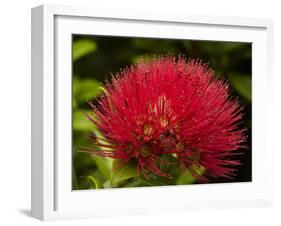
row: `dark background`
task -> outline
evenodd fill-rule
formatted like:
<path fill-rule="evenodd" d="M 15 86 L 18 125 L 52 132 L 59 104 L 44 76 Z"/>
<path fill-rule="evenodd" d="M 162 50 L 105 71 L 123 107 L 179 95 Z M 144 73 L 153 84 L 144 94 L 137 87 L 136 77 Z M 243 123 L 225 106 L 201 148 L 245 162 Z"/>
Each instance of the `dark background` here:
<path fill-rule="evenodd" d="M 237 175 L 234 180 L 223 179 L 221 178 L 211 180 L 210 183 L 227 182 L 242 182 L 251 181 L 252 170 L 251 145 L 251 66 L 252 64 L 251 43 L 245 43 L 187 40 L 158 39 L 150 38 L 109 37 L 78 35 L 73 35 L 73 165 L 73 189 L 88 189 L 93 187 L 88 179 L 89 175 L 104 179 L 107 174 L 99 175 L 99 171 L 104 169 L 103 164 L 110 164 L 99 157 L 90 157 L 87 154 L 78 152 L 79 145 L 92 146 L 87 139 L 87 133 L 96 129 L 85 118 L 81 111 L 90 111 L 86 102 L 98 96 L 100 87 L 105 79 L 110 80 L 112 74 L 120 71 L 120 69 L 138 62 L 141 56 L 148 55 L 148 56 L 171 53 L 176 55 L 181 54 L 193 58 L 200 58 L 204 62 L 208 62 L 210 66 L 215 72 L 217 77 L 223 77 L 228 81 L 233 89 L 233 96 L 239 96 L 239 100 L 244 109 L 244 127 L 248 127 L 248 150 L 244 151 L 244 155 L 239 156 L 243 165 L 237 167 Z"/>

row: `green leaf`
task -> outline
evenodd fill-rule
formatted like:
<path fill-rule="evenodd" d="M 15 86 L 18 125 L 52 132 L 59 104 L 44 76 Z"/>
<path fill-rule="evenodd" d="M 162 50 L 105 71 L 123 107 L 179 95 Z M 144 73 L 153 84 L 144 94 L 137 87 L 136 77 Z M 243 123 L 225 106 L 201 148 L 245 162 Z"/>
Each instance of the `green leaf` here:
<path fill-rule="evenodd" d="M 73 116 L 73 128 L 74 130 L 83 131 L 94 131 L 92 130 L 96 129 L 94 125 L 88 120 L 83 112 L 76 110 L 78 111 L 74 111 Z M 89 111 L 84 112 L 87 114 L 91 114 L 91 112 Z"/>
<path fill-rule="evenodd" d="M 179 185 L 190 184 L 194 184 L 192 183 L 196 182 L 196 178 L 193 177 L 189 170 L 184 170 L 186 171 L 182 172 L 178 178 L 176 183 Z M 200 168 L 196 166 L 194 166 L 193 169 L 198 175 L 203 175 L 204 171 L 205 171 L 203 167 Z"/>
<path fill-rule="evenodd" d="M 83 103 L 92 99 L 98 96 L 102 91 L 102 89 L 100 88 L 102 85 L 100 82 L 94 79 L 74 79 L 73 84 L 73 89 L 74 101 L 76 104 Z"/>
<path fill-rule="evenodd" d="M 128 182 L 124 187 L 139 187 L 148 186 L 138 178 L 137 178 L 133 180 Z"/>
<path fill-rule="evenodd" d="M 251 101 L 251 78 L 250 76 L 236 73 L 232 73 L 234 74 L 229 74 L 229 78 L 230 82 L 233 86 L 233 87 L 240 95 L 244 97 L 248 100 Z"/>
<path fill-rule="evenodd" d="M 167 185 L 171 183 L 165 183 L 166 180 L 161 180 L 164 179 L 159 177 L 155 178 L 146 178 L 142 176 L 143 177 L 138 178 L 138 180 L 146 186 L 158 186 Z"/>
<path fill-rule="evenodd" d="M 96 43 L 92 41 L 83 39 L 85 40 L 83 40 L 75 41 L 73 44 L 73 61 L 77 60 L 86 55 L 92 52 L 96 51 L 97 47 Z"/>
<path fill-rule="evenodd" d="M 112 164 L 112 168 L 114 169 L 111 174 L 111 183 L 114 184 L 118 183 L 131 178 L 137 177 L 136 168 L 137 168 L 136 163 L 131 161 L 131 162 L 125 164 L 120 167 L 118 166 L 120 163 L 120 161 L 118 160 L 113 160 Z"/>
<path fill-rule="evenodd" d="M 92 176 L 88 176 L 87 178 L 90 184 L 91 184 L 90 188 L 95 189 L 103 188 L 101 181 L 96 177 Z"/>
<path fill-rule="evenodd" d="M 103 188 L 112 188 L 111 180 L 110 179 L 105 181 L 103 183 Z"/>
<path fill-rule="evenodd" d="M 97 137 L 104 138 L 103 136 L 93 123 L 88 120 L 82 111 L 75 110 L 73 114 L 73 130 L 77 133 L 78 132 L 82 132 L 80 133 L 84 134 L 83 139 L 85 139 L 84 136 L 86 136 L 89 132 L 93 132 Z M 112 161 L 111 159 L 98 156 L 94 155 L 90 155 L 96 164 L 99 170 L 103 177 L 109 179 L 111 174 L 111 169 Z M 76 133 L 76 137 L 75 136 L 76 142 L 80 145 L 85 145 L 82 141 L 78 142 L 78 138 Z M 94 114 L 90 111 L 85 111 L 86 114 Z M 90 144 L 88 140 L 86 140 L 86 146 Z M 104 140 L 102 143 L 107 144 Z M 100 147 L 96 146 L 97 150 Z"/>
<path fill-rule="evenodd" d="M 94 155 L 92 157 L 94 160 L 98 168 L 98 169 L 100 172 L 104 177 L 109 179 L 111 174 L 111 160 L 110 160 L 106 158 Z"/>
<path fill-rule="evenodd" d="M 105 178 L 109 180 L 111 179 L 112 167 L 113 163 L 113 159 L 109 158 L 105 158 L 100 156 L 93 155 L 93 158 L 95 162 L 98 167 L 99 170 Z M 94 129 L 93 131 L 97 137 L 104 139 L 104 137 L 100 131 L 98 129 Z M 105 141 L 100 141 L 104 144 L 109 145 L 109 143 Z M 107 148 L 108 151 L 111 148 Z"/>
<path fill-rule="evenodd" d="M 177 180 L 177 184 L 179 185 L 190 184 L 194 183 L 196 180 L 188 170 L 185 171 L 181 174 Z"/>

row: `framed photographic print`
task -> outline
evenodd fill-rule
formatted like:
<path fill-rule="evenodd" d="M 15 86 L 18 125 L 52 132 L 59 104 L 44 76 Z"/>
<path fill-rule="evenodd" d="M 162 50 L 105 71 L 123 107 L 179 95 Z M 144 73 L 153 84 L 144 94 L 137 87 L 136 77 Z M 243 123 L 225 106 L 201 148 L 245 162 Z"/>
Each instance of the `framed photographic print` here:
<path fill-rule="evenodd" d="M 32 9 L 32 216 L 44 220 L 137 214 L 202 209 L 270 205 L 272 201 L 272 152 L 268 147 L 266 138 L 269 132 L 266 122 L 269 109 L 270 89 L 272 82 L 272 21 L 261 19 L 189 15 L 155 14 L 144 12 L 127 12 L 59 6 L 45 5 Z"/>

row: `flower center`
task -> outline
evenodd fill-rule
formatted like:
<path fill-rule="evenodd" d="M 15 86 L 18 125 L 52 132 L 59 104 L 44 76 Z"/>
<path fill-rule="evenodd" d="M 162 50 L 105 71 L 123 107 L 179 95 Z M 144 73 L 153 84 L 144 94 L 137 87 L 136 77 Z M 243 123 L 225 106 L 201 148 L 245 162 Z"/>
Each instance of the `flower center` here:
<path fill-rule="evenodd" d="M 149 155 L 150 157 L 152 153 L 151 152 L 151 147 L 149 145 L 145 145 L 141 148 L 140 152 L 141 156 L 143 156 L 145 158 L 149 157 Z"/>
<path fill-rule="evenodd" d="M 168 118 L 164 115 L 163 115 L 159 117 L 160 124 L 162 128 L 164 128 L 168 126 L 169 122 Z"/>
<path fill-rule="evenodd" d="M 152 136 L 154 132 L 154 129 L 152 125 L 148 123 L 149 124 L 144 124 L 143 128 L 143 132 L 145 136 Z"/>

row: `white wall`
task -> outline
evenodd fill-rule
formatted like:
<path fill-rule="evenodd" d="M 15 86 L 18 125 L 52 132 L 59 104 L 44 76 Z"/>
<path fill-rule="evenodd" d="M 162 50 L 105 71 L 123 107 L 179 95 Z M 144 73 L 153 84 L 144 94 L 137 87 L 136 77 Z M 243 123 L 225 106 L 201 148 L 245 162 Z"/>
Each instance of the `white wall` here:
<path fill-rule="evenodd" d="M 42 224 L 41 222 L 29 217 L 30 197 L 30 8 L 43 3 L 53 3 L 48 0 L 43 1 L 29 0 L 11 0 L 1 2 L 0 13 L 0 25 L 1 30 L 0 41 L 0 104 L 1 108 L 0 115 L 0 138 L 1 142 L 0 169 L 0 225 L 31 225 Z M 279 66 L 281 59 L 281 34 L 281 15 L 277 0 L 257 1 L 236 0 L 231 1 L 219 0 L 204 1 L 198 0 L 178 0 L 168 1 L 144 0 L 137 2 L 133 0 L 129 1 L 115 0 L 98 2 L 93 0 L 76 1 L 72 0 L 58 0 L 53 2 L 57 4 L 96 6 L 125 9 L 160 11 L 173 12 L 180 12 L 196 14 L 224 15 L 271 18 L 275 20 L 275 91 L 276 100 L 271 122 L 275 123 L 274 137 L 271 137 L 272 147 L 280 146 L 279 142 L 281 133 L 280 120 L 272 119 L 281 115 L 280 93 L 281 79 L 281 70 Z M 223 210 L 192 212 L 173 214 L 125 217 L 77 221 L 53 222 L 49 224 L 64 225 L 78 225 L 82 224 L 91 225 L 171 225 L 248 225 L 281 225 L 281 198 L 280 194 L 281 188 L 281 150 L 275 149 L 275 169 L 273 173 L 275 177 L 276 205 L 271 208 L 266 208 Z"/>

